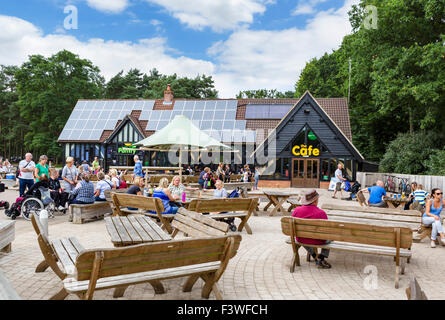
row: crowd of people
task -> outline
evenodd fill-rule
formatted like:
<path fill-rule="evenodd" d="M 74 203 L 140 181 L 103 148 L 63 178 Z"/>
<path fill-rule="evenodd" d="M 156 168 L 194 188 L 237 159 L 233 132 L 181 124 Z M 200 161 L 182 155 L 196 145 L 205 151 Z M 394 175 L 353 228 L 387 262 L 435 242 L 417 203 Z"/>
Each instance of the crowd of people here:
<path fill-rule="evenodd" d="M 230 178 L 233 173 L 230 166 L 220 163 L 218 167 L 214 173 L 209 167 L 205 167 L 199 174 L 199 181 L 198 181 L 200 189 L 215 189 L 215 184 L 217 180 L 219 180 L 225 183 L 230 182 Z M 253 173 L 248 165 L 244 165 L 241 169 L 239 173 L 241 176 L 241 182 L 255 182 L 253 190 L 258 190 L 258 186 L 260 175 L 259 169 L 255 167 L 255 171 Z"/>

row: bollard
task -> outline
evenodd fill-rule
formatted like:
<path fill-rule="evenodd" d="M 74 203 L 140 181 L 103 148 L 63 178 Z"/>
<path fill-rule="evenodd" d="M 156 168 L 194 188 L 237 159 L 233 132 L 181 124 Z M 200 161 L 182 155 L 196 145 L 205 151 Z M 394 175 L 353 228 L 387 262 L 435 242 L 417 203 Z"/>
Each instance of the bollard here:
<path fill-rule="evenodd" d="M 48 211 L 46 210 L 41 210 L 39 216 L 40 223 L 43 229 L 43 231 L 46 237 L 48 237 Z"/>

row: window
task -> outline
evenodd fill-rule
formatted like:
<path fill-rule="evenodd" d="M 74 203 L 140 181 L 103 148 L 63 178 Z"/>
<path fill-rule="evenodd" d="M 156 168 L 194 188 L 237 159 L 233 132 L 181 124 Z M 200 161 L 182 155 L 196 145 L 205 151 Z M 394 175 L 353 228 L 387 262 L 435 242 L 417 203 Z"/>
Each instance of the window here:
<path fill-rule="evenodd" d="M 329 159 L 322 159 L 321 162 L 321 173 L 322 177 L 321 177 L 323 181 L 329 181 L 330 176 L 329 175 Z"/>
<path fill-rule="evenodd" d="M 311 130 L 307 124 L 303 128 L 292 142 L 288 147 L 286 150 L 292 152 L 292 148 L 295 146 L 299 146 L 303 145 L 312 146 L 314 150 L 315 149 L 319 149 L 320 153 L 325 152 L 329 152 L 329 150 L 320 142 L 318 138 L 312 130 Z"/>

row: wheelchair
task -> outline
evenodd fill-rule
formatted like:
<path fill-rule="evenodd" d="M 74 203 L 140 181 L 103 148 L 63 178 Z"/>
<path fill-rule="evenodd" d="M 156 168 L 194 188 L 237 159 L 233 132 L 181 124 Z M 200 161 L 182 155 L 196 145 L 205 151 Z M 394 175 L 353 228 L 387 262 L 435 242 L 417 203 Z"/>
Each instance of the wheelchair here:
<path fill-rule="evenodd" d="M 48 188 L 41 187 L 32 194 L 34 195 L 26 195 L 22 198 L 18 198 L 15 204 L 7 214 L 14 221 L 18 216 L 22 215 L 25 220 L 31 220 L 31 214 L 38 216 L 42 210 L 47 210 L 49 218 L 54 218 L 54 212 L 56 211 L 55 204 L 51 197 L 50 192 Z"/>

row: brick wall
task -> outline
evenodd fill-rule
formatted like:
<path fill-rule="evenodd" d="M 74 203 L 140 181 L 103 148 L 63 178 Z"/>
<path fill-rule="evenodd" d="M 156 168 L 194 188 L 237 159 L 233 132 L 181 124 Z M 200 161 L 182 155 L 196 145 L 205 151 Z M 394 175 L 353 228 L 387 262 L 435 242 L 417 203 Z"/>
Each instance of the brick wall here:
<path fill-rule="evenodd" d="M 260 180 L 258 185 L 260 189 L 261 188 L 289 188 L 291 187 L 291 183 L 290 181 L 272 180 Z"/>

